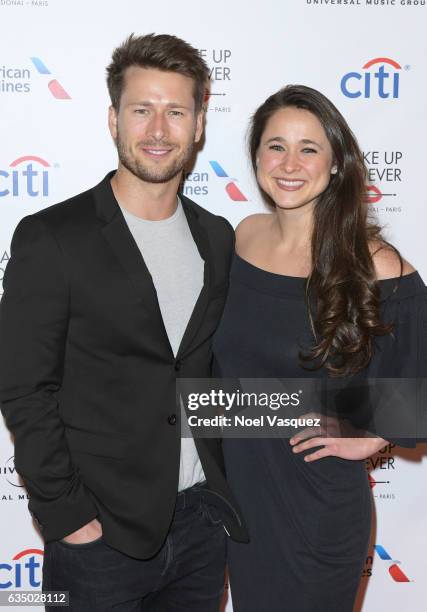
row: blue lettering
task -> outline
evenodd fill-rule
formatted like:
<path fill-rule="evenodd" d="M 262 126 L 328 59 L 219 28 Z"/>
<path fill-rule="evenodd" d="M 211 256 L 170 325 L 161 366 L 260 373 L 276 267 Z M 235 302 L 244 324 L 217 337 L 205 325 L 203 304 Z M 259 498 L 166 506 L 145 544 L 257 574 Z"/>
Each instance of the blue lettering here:
<path fill-rule="evenodd" d="M 0 191 L 0 197 L 3 197 L 8 195 L 10 190 L 6 189 L 2 191 Z M 2 170 L 0 170 L 0 176 L 7 178 L 9 177 L 9 173 Z"/>
<path fill-rule="evenodd" d="M 5 583 L 0 582 L 0 589 L 6 589 L 11 587 L 13 582 L 9 581 Z M 0 570 L 4 569 L 10 572 L 12 570 L 12 566 L 8 564 L 0 564 Z"/>
<path fill-rule="evenodd" d="M 35 569 L 41 567 L 40 565 L 41 564 L 36 561 L 34 556 L 33 555 L 25 565 L 25 567 L 29 569 L 29 582 L 32 587 L 36 587 L 40 586 L 40 581 L 36 581 L 35 578 Z"/>
<path fill-rule="evenodd" d="M 356 72 L 349 72 L 342 78 L 341 83 L 341 88 L 342 92 L 346 97 L 353 98 L 357 98 L 362 95 L 360 91 L 352 92 L 348 89 L 347 84 L 350 79 L 354 79 L 361 80 L 362 76 Z M 366 88 L 366 83 L 365 86 Z"/>
<path fill-rule="evenodd" d="M 395 99 L 399 97 L 399 74 L 397 71 L 393 76 L 393 98 L 395 98 Z"/>
<path fill-rule="evenodd" d="M 40 195 L 40 191 L 36 189 L 37 182 L 36 181 L 41 173 L 42 185 L 42 195 L 46 198 L 49 194 L 49 174 L 48 170 L 39 171 L 34 168 L 32 163 L 29 163 L 23 171 L 13 169 L 10 173 L 4 170 L 0 170 L 0 178 L 3 177 L 6 179 L 12 178 L 12 182 L 11 189 L 5 188 L 7 189 L 0 190 L 0 197 L 4 197 L 10 194 L 16 197 L 20 195 L 20 178 L 25 177 L 26 181 L 26 192 L 31 197 L 35 197 Z"/>
<path fill-rule="evenodd" d="M 384 81 L 389 78 L 389 74 L 385 72 L 385 69 L 383 65 L 382 65 L 374 76 L 378 79 L 378 92 L 380 97 L 384 99 L 389 97 L 389 94 L 384 91 Z"/>
<path fill-rule="evenodd" d="M 344 95 L 349 98 L 357 98 L 362 96 L 362 91 L 355 89 L 355 85 L 351 86 L 350 80 L 355 80 L 359 81 L 364 79 L 364 89 L 363 94 L 364 98 L 369 98 L 375 94 L 375 90 L 371 92 L 371 80 L 375 79 L 378 84 L 377 90 L 379 98 L 386 99 L 391 96 L 395 99 L 399 97 L 399 72 L 391 73 L 387 71 L 385 65 L 380 65 L 377 72 L 373 73 L 369 72 L 362 73 L 354 72 L 350 72 L 344 75 L 341 80 L 341 90 Z M 392 95 L 389 89 L 392 84 Z"/>
<path fill-rule="evenodd" d="M 370 86 L 370 76 L 371 76 L 369 72 L 368 72 L 366 73 L 365 74 L 365 98 L 370 98 L 371 87 Z"/>
<path fill-rule="evenodd" d="M 44 170 L 43 173 L 43 196 L 48 196 L 48 181 L 49 175 L 47 170 Z"/>
<path fill-rule="evenodd" d="M 19 190 L 18 183 L 19 175 L 17 170 L 13 170 L 15 171 L 12 171 L 12 177 L 13 185 L 12 190 L 13 196 L 18 196 L 19 194 Z"/>
<path fill-rule="evenodd" d="M 33 170 L 33 166 L 31 162 L 29 165 L 28 163 L 26 170 L 23 171 L 23 176 L 27 176 L 27 192 L 29 196 L 33 197 L 37 196 L 39 192 L 38 191 L 34 191 L 33 186 L 33 178 L 34 176 L 38 176 L 38 172 L 35 170 Z"/>
<path fill-rule="evenodd" d="M 21 566 L 20 564 L 16 564 L 15 567 L 15 587 L 21 588 L 20 587 L 22 586 L 21 573 Z"/>

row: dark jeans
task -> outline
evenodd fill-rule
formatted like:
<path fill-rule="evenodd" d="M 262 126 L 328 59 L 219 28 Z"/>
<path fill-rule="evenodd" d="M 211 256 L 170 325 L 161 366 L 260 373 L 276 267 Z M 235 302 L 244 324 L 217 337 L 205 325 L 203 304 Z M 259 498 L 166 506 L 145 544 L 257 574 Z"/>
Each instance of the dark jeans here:
<path fill-rule="evenodd" d="M 103 612 L 109 610 L 124 612 L 144 611 L 155 612 L 218 612 L 223 593 L 225 560 L 226 536 L 218 510 L 205 499 L 202 486 L 195 486 L 179 494 L 171 528 L 163 546 L 155 556 L 147 560 L 134 559 L 108 546 L 101 538 L 87 544 L 71 544 L 61 541 L 46 543 L 43 570 L 43 590 L 70 591 L 70 604 L 69 608 L 47 607 L 47 611 L 63 609 L 78 612 Z"/>

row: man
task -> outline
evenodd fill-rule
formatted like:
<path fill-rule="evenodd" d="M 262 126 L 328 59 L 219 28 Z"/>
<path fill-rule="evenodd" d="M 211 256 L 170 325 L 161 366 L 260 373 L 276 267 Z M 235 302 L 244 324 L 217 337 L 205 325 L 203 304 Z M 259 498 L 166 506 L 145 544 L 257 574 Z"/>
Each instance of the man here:
<path fill-rule="evenodd" d="M 225 529 L 234 539 L 246 540 L 246 531 L 225 480 L 219 440 L 180 439 L 180 411 L 176 409 L 176 377 L 206 377 L 210 375 L 211 338 L 223 310 L 234 241 L 231 225 L 177 193 L 184 168 L 203 132 L 203 102 L 209 69 L 194 48 L 174 36 L 150 35 L 130 38 L 114 52 L 107 79 L 112 104 L 109 111 L 109 127 L 118 151 L 119 167 L 93 189 L 23 219 L 14 233 L 0 310 L 0 396 L 4 417 L 15 439 L 15 462 L 30 495 L 29 507 L 45 538 L 44 590 L 69 590 L 71 610 L 178 610 L 217 611 L 222 593 L 224 570 Z"/>

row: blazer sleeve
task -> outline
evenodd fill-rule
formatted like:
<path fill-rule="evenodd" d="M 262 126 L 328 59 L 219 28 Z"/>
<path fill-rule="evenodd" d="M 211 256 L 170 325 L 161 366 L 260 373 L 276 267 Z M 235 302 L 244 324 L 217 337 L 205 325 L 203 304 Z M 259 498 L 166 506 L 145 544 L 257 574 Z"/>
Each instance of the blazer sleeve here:
<path fill-rule="evenodd" d="M 34 216 L 27 216 L 19 224 L 12 239 L 11 254 L 4 276 L 4 294 L 0 304 L 0 395 L 1 409 L 7 426 L 14 436 L 16 469 L 23 479 L 30 498 L 29 509 L 39 526 L 46 541 L 61 538 L 79 528 L 94 518 L 98 513 L 90 492 L 86 489 L 71 459 L 58 407 L 57 392 L 61 389 L 69 314 L 69 290 L 64 263 L 59 246 L 43 221 Z"/>

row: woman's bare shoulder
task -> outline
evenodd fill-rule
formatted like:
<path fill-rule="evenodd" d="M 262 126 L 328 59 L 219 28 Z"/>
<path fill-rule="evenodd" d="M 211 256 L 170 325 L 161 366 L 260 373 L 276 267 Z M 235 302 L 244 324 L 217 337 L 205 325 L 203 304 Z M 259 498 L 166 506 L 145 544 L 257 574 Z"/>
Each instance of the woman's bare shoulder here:
<path fill-rule="evenodd" d="M 390 245 L 380 240 L 375 240 L 370 243 L 370 247 L 372 258 L 375 268 L 377 279 L 382 280 L 398 277 L 401 275 L 406 275 L 416 271 L 412 264 L 402 258 L 400 258 L 398 252 Z"/>
<path fill-rule="evenodd" d="M 271 222 L 271 214 L 267 213 L 259 213 L 248 216 L 241 221 L 236 228 L 236 252 L 243 257 L 249 256 L 252 250 L 258 242 L 260 237 Z"/>
<path fill-rule="evenodd" d="M 272 214 L 268 213 L 256 213 L 248 216 L 241 221 L 236 228 L 236 239 L 240 241 L 244 241 L 251 238 L 253 235 L 266 228 L 266 227 L 271 221 Z"/>
<path fill-rule="evenodd" d="M 251 231 L 255 231 L 265 226 L 266 223 L 270 222 L 272 217 L 271 213 L 256 213 L 244 218 L 236 227 L 236 235 L 244 235 Z"/>

